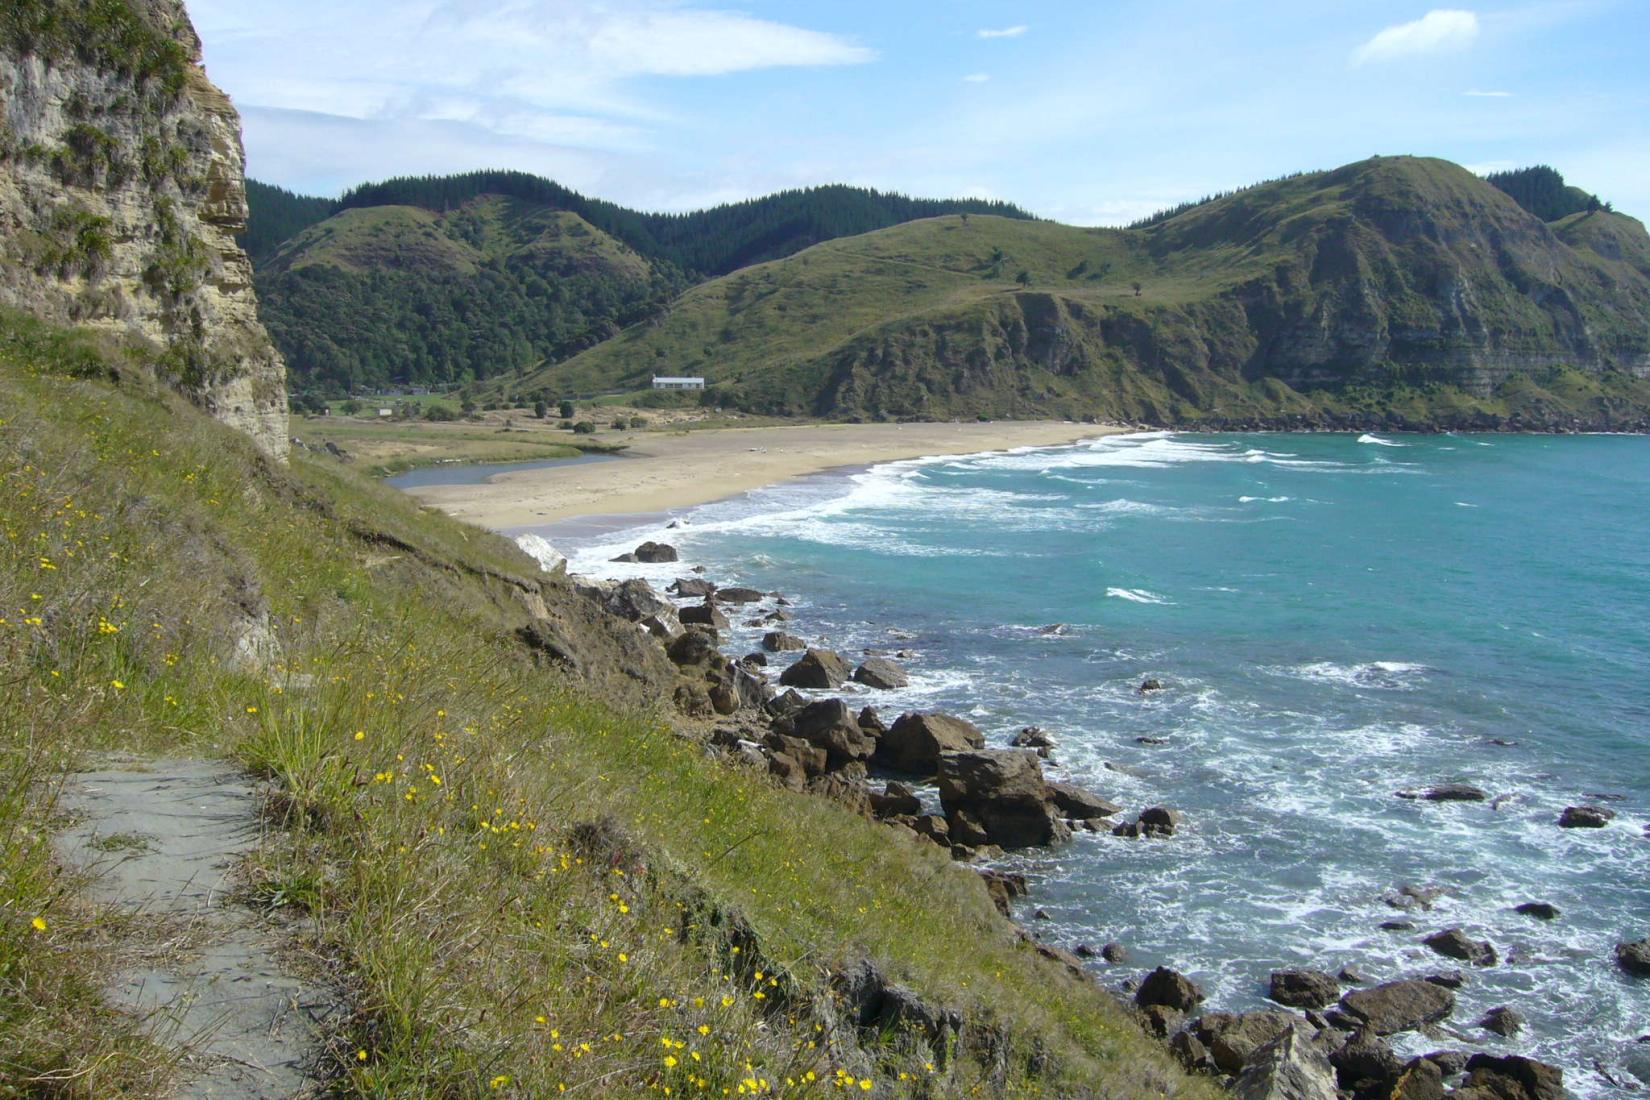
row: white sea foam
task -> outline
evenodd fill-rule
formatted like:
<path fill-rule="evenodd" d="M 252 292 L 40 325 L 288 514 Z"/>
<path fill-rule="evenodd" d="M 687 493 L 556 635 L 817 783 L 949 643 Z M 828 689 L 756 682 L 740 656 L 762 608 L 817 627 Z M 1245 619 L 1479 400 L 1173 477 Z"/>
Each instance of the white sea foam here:
<path fill-rule="evenodd" d="M 1425 665 L 1391 661 L 1375 661 L 1355 664 L 1339 664 L 1332 662 L 1316 662 L 1266 670 L 1275 674 L 1313 682 L 1336 684 L 1365 689 L 1412 690 L 1417 679 L 1430 670 Z"/>
<path fill-rule="evenodd" d="M 1386 446 L 1387 447 L 1405 447 L 1409 445 L 1385 439 L 1371 433 L 1366 433 L 1359 436 L 1357 442 L 1360 444 Z"/>
<path fill-rule="evenodd" d="M 1109 598 L 1114 598 L 1142 604 L 1163 605 L 1172 602 L 1160 595 L 1143 589 L 1134 589 L 1118 587 L 1108 587 L 1105 594 Z"/>
<path fill-rule="evenodd" d="M 1240 503 L 1254 503 L 1258 502 L 1275 503 L 1281 503 L 1290 502 L 1293 498 L 1286 496 L 1277 496 L 1265 497 L 1245 495 L 1238 498 Z"/>

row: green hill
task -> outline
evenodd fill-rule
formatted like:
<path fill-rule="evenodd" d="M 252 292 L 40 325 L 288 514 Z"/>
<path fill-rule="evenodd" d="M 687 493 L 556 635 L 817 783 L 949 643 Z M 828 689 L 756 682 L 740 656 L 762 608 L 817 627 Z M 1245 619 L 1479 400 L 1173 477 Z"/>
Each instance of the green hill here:
<path fill-rule="evenodd" d="M 245 243 L 256 264 L 257 287 L 268 327 L 289 365 L 296 387 L 337 393 L 392 383 L 455 382 L 509 375 L 574 354 L 661 310 L 667 300 L 693 281 L 833 239 L 936 214 L 963 210 L 1028 216 L 1001 202 L 923 200 L 844 186 L 797 190 L 683 215 L 645 214 L 586 197 L 545 179 L 515 172 L 479 172 L 456 176 L 398 179 L 359 187 L 337 201 L 308 198 L 262 184 L 249 184 L 250 221 Z"/>
<path fill-rule="evenodd" d="M 694 287 L 670 305 L 669 313 L 515 383 L 518 389 L 578 392 L 645 387 L 652 373 L 702 374 L 712 383 L 707 400 L 748 410 L 848 417 L 1089 415 L 1170 424 L 1482 424 L 1619 427 L 1645 423 L 1650 409 L 1650 246 L 1640 223 L 1602 210 L 1547 226 L 1497 188 L 1447 161 L 1395 156 L 1284 179 L 1205 202 L 1131 230 L 1094 230 L 990 217 L 940 217 L 831 242 Z"/>

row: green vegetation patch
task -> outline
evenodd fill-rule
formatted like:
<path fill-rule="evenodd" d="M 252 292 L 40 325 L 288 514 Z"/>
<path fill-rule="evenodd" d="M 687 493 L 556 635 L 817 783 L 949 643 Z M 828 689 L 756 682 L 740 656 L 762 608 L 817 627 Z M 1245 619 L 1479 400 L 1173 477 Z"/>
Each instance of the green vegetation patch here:
<path fill-rule="evenodd" d="M 165 97 L 175 97 L 186 86 L 193 60 L 182 39 L 183 28 L 158 23 L 153 8 L 123 0 L 9 0 L 0 14 L 0 42 L 13 54 L 38 56 L 50 62 L 74 61 L 126 76 Z"/>

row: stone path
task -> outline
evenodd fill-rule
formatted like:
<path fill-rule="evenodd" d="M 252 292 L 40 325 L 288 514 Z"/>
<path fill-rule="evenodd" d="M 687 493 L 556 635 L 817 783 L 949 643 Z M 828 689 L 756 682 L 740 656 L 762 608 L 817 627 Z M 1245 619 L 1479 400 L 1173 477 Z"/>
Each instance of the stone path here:
<path fill-rule="evenodd" d="M 309 1095 L 315 1083 L 309 1075 L 317 1030 L 338 1008 L 334 997 L 292 975 L 275 957 L 280 938 L 259 915 L 229 900 L 229 875 L 237 859 L 258 844 L 260 795 L 247 775 L 224 763 L 195 760 L 158 760 L 70 776 L 58 805 L 77 821 L 56 837 L 60 859 L 95 876 L 86 891 L 92 900 L 166 918 L 187 928 L 189 946 L 174 962 L 118 974 L 106 993 L 113 1004 L 151 1022 L 151 1035 L 185 1051 L 177 1096 L 182 1100 L 282 1100 Z"/>

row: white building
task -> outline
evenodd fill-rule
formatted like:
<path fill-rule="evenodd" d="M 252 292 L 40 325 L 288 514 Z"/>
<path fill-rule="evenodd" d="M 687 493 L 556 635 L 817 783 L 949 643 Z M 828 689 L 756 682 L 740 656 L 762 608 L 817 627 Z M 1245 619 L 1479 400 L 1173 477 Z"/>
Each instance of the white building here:
<path fill-rule="evenodd" d="M 705 386 L 705 378 L 699 377 L 652 376 L 652 388 L 656 390 L 703 390 Z"/>

